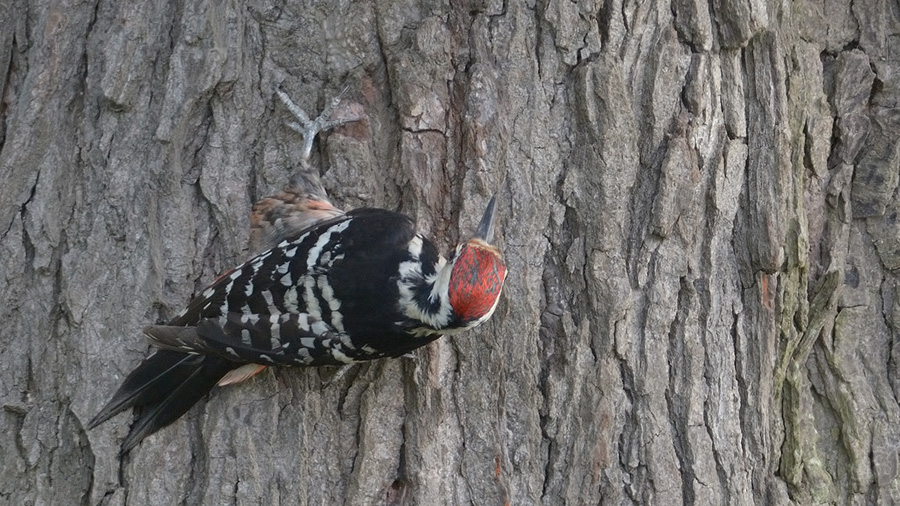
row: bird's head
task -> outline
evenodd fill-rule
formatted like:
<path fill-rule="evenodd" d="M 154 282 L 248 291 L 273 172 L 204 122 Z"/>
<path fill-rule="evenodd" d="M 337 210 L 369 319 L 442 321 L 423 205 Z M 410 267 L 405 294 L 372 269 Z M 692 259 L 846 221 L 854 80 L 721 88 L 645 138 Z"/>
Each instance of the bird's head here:
<path fill-rule="evenodd" d="M 492 244 L 495 225 L 496 197 L 492 197 L 489 202 L 482 219 L 473 237 L 458 246 L 451 260 L 452 265 L 448 286 L 449 301 L 454 313 L 460 320 L 464 327 L 469 328 L 484 322 L 490 317 L 497 305 L 507 271 L 500 251 Z"/>

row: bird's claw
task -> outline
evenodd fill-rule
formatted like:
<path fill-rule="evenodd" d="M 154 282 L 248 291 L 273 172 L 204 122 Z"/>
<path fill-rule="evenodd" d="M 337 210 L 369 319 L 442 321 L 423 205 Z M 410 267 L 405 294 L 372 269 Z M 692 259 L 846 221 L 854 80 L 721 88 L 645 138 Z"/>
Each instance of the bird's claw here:
<path fill-rule="evenodd" d="M 276 87 L 275 92 L 291 113 L 298 121 L 285 123 L 288 127 L 302 135 L 303 143 L 301 154 L 303 161 L 308 161 L 311 155 L 312 147 L 315 137 L 318 133 L 323 132 L 344 124 L 360 120 L 361 118 L 349 118 L 329 119 L 348 90 L 348 86 L 332 99 L 317 118 L 311 120 L 306 112 L 291 99 L 280 87 Z"/>
<path fill-rule="evenodd" d="M 337 369 L 331 377 L 323 381 L 322 384 L 323 388 L 327 388 L 334 384 L 337 384 L 347 373 L 350 370 L 357 364 L 355 363 L 351 363 L 342 365 Z"/>

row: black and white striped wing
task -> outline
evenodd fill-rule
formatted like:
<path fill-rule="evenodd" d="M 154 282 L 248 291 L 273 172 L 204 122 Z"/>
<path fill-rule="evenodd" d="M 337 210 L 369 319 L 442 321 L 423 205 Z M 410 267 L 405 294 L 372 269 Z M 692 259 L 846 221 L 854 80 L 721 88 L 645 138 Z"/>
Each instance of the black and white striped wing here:
<path fill-rule="evenodd" d="M 322 301 L 328 301 L 327 276 L 335 261 L 342 256 L 343 246 L 339 236 L 349 223 L 349 218 L 342 217 L 317 225 L 292 241 L 285 241 L 220 276 L 213 284 L 192 300 L 184 310 L 169 322 L 169 326 L 186 326 L 197 325 L 202 319 L 220 319 L 231 313 L 261 316 L 307 313 L 314 320 L 329 322 L 331 315 L 322 311 Z"/>
<path fill-rule="evenodd" d="M 148 327 L 145 331 L 149 340 L 158 347 L 184 352 L 218 355 L 236 362 L 252 362 L 267 365 L 323 365 L 340 363 L 348 361 L 342 353 L 343 343 L 349 343 L 341 328 L 341 314 L 328 282 L 329 271 L 343 255 L 342 233 L 351 221 L 344 216 L 316 225 L 294 240 L 282 242 L 277 246 L 260 254 L 221 276 L 166 325 Z"/>
<path fill-rule="evenodd" d="M 425 256 L 429 266 L 438 256 L 434 247 L 417 236 L 413 221 L 402 214 L 376 209 L 357 209 L 337 218 L 316 225 L 295 239 L 283 242 L 221 276 L 168 325 L 148 328 L 146 332 L 154 344 L 181 352 L 213 354 L 238 363 L 249 362 L 265 365 L 328 365 L 398 356 L 427 343 L 437 337 L 413 336 L 409 331 L 413 322 L 401 311 L 398 280 L 402 277 L 402 266 L 421 265 Z M 197 327 L 192 332 L 178 327 Z"/>
<path fill-rule="evenodd" d="M 319 320 L 311 319 L 308 314 L 250 315 L 229 312 L 225 317 L 216 319 L 203 319 L 194 326 L 151 326 L 143 329 L 148 340 L 157 347 L 181 352 L 220 356 L 234 362 L 249 362 L 265 365 L 311 366 L 316 365 L 337 365 L 352 362 L 348 339 L 337 334 L 332 327 Z"/>

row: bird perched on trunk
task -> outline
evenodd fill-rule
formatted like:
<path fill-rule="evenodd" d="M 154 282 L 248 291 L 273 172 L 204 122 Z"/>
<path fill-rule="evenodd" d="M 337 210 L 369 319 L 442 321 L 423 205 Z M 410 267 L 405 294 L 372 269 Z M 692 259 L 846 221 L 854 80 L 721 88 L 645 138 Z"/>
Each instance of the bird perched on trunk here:
<path fill-rule="evenodd" d="M 129 374 L 111 400 L 88 424 L 89 429 L 132 407 L 136 418 L 121 448 L 125 454 L 147 436 L 175 421 L 215 386 L 239 382 L 269 366 L 307 366 L 340 365 L 382 358 L 401 356 L 442 336 L 472 328 L 486 321 L 496 308 L 507 271 L 500 252 L 492 243 L 495 224 L 495 198 L 491 198 L 473 237 L 458 245 L 445 259 L 430 240 L 418 233 L 414 221 L 402 214 L 382 209 L 365 208 L 344 212 L 332 206 L 308 163 L 314 135 L 348 120 L 328 120 L 341 97 L 337 96 L 316 120 L 311 119 L 280 90 L 276 93 L 300 122 L 288 125 L 304 135 L 303 171 L 283 190 L 255 204 L 251 221 L 254 240 L 271 247 L 219 277 L 168 324 L 145 327 L 144 334 L 159 349 Z"/>

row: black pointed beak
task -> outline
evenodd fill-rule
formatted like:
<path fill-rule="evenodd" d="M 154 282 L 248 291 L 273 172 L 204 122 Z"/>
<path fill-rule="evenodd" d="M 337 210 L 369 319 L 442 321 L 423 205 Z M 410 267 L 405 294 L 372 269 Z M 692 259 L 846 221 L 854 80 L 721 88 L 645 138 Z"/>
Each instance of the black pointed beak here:
<path fill-rule="evenodd" d="M 496 203 L 496 195 L 490 199 L 480 223 L 475 232 L 474 237 L 482 240 L 489 244 L 493 243 L 494 229 L 495 231 Z"/>

